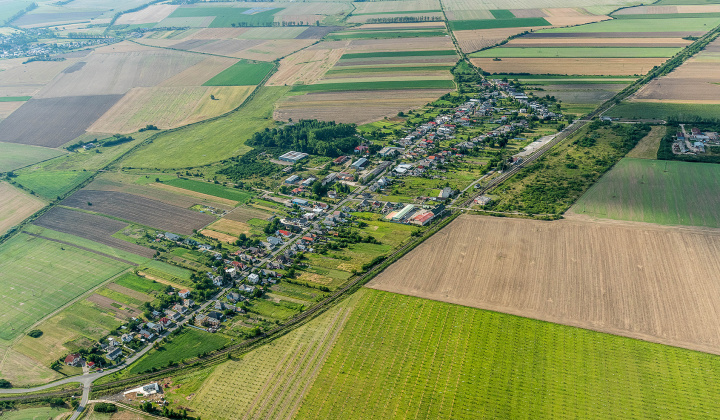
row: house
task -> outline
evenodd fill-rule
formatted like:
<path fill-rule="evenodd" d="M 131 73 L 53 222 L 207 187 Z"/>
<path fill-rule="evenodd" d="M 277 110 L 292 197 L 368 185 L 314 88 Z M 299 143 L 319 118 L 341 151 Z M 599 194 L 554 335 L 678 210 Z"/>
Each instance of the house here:
<path fill-rule="evenodd" d="M 252 273 L 247 277 L 249 282 L 255 284 L 257 284 L 259 281 L 260 280 L 258 275 L 254 273 Z"/>
<path fill-rule="evenodd" d="M 181 238 L 180 236 L 169 232 L 165 232 L 164 235 L 165 238 L 171 241 L 178 242 Z"/>
<path fill-rule="evenodd" d="M 334 166 L 335 165 L 339 165 L 344 163 L 349 160 L 349 157 L 347 156 L 341 156 L 339 157 L 333 161 Z"/>
<path fill-rule="evenodd" d="M 276 272 L 271 270 L 263 269 L 262 271 L 263 275 L 267 277 L 271 277 L 275 278 L 282 277 Z"/>
<path fill-rule="evenodd" d="M 280 235 L 287 238 L 288 236 L 289 238 L 292 234 L 292 233 L 286 230 L 279 230 L 276 232 L 279 236 Z"/>
<path fill-rule="evenodd" d="M 121 336 L 121 340 L 123 343 L 127 343 L 132 341 L 133 339 L 133 337 L 129 334 L 124 334 Z"/>
<path fill-rule="evenodd" d="M 65 364 L 70 366 L 79 367 L 83 365 L 84 361 L 82 357 L 79 353 L 75 353 L 67 356 L 64 361 Z"/>
<path fill-rule="evenodd" d="M 171 323 L 171 319 L 166 317 L 162 317 L 159 321 L 160 325 L 164 328 L 167 328 Z"/>
<path fill-rule="evenodd" d="M 347 181 L 351 182 L 354 181 L 354 176 L 350 174 L 342 172 L 339 172 L 336 178 L 342 181 Z"/>
<path fill-rule="evenodd" d="M 423 212 L 420 212 L 414 215 L 410 218 L 410 223 L 422 226 L 424 226 L 431 222 L 434 217 L 434 213 L 427 211 Z"/>
<path fill-rule="evenodd" d="M 303 199 L 297 198 L 296 198 L 291 201 L 292 204 L 296 204 L 299 206 L 306 206 L 308 205 L 308 201 Z"/>
<path fill-rule="evenodd" d="M 188 312 L 188 311 L 187 307 L 180 304 L 177 304 L 173 306 L 173 309 L 177 312 L 181 314 L 184 314 Z"/>
<path fill-rule="evenodd" d="M 301 179 L 298 175 L 292 175 L 284 181 L 287 184 L 293 184 L 297 182 Z"/>
<path fill-rule="evenodd" d="M 350 166 L 353 168 L 357 170 L 359 170 L 363 168 L 368 164 L 368 160 L 365 158 L 361 158 L 357 160 Z"/>
<path fill-rule="evenodd" d="M 160 386 L 156 383 L 152 383 L 147 385 L 124 392 L 124 395 L 132 394 L 137 395 L 144 397 L 151 395 L 156 394 L 160 392 Z"/>
<path fill-rule="evenodd" d="M 402 152 L 404 149 L 397 147 L 392 147 L 388 146 L 383 148 L 377 153 L 381 156 L 384 157 L 389 157 L 393 156 L 398 153 Z"/>
<path fill-rule="evenodd" d="M 251 293 L 255 291 L 255 287 L 253 286 L 248 285 L 244 285 L 240 287 L 242 288 L 242 290 L 248 293 Z"/>
<path fill-rule="evenodd" d="M 308 157 L 307 153 L 298 152 L 294 151 L 290 151 L 277 158 L 281 161 L 292 163 L 294 164 Z"/>
<path fill-rule="evenodd" d="M 149 331 L 142 329 L 139 333 L 140 336 L 146 340 L 150 341 L 151 340 L 155 337 L 155 334 Z"/>
<path fill-rule="evenodd" d="M 210 245 L 206 244 L 200 244 L 199 246 L 198 244 L 198 249 L 202 251 L 209 251 L 213 249 L 214 248 Z"/>
<path fill-rule="evenodd" d="M 150 322 L 149 321 L 146 325 L 147 328 L 152 330 L 156 332 L 160 332 L 164 329 L 162 325 Z"/>
<path fill-rule="evenodd" d="M 193 306 L 194 306 L 195 302 L 191 299 L 184 299 L 183 303 L 185 307 L 190 308 Z"/>
<path fill-rule="evenodd" d="M 190 297 L 190 291 L 187 289 L 183 289 L 178 292 L 178 296 L 181 298 L 186 299 Z"/>
<path fill-rule="evenodd" d="M 311 185 L 318 179 L 314 177 L 310 177 L 305 180 L 301 182 L 301 185 L 307 187 L 311 186 Z"/>
<path fill-rule="evenodd" d="M 438 198 L 442 200 L 450 198 L 452 195 L 453 190 L 449 187 L 445 187 L 438 195 Z"/>
<path fill-rule="evenodd" d="M 337 198 L 337 194 L 335 190 L 330 190 L 327 192 L 327 196 L 332 199 L 336 199 Z"/>
<path fill-rule="evenodd" d="M 225 316 L 221 313 L 216 311 L 211 311 L 206 315 L 210 318 L 218 320 L 218 321 L 222 319 Z"/>
<path fill-rule="evenodd" d="M 267 241 L 274 247 L 282 245 L 283 243 L 282 239 L 272 236 L 268 237 L 267 236 Z"/>
<path fill-rule="evenodd" d="M 338 174 L 337 172 L 333 172 L 324 177 L 321 183 L 324 186 L 335 181 L 337 178 Z"/>
<path fill-rule="evenodd" d="M 227 295 L 227 297 L 229 301 L 234 303 L 242 300 L 243 299 L 241 295 L 237 293 L 232 292 Z"/>
<path fill-rule="evenodd" d="M 224 303 L 220 301 L 216 301 L 214 305 L 214 309 L 219 310 L 224 310 L 226 309 L 226 305 Z"/>
<path fill-rule="evenodd" d="M 122 350 L 119 348 L 114 348 L 109 352 L 107 353 L 106 357 L 111 360 L 114 361 L 120 357 L 121 355 L 122 357 Z"/>
<path fill-rule="evenodd" d="M 196 316 L 195 321 L 196 324 L 202 326 L 218 327 L 220 325 L 220 321 L 219 320 L 204 314 L 200 314 Z"/>
<path fill-rule="evenodd" d="M 354 152 L 355 153 L 361 153 L 359 154 L 367 153 L 369 149 L 368 148 L 368 147 L 364 145 L 362 145 L 355 147 Z"/>

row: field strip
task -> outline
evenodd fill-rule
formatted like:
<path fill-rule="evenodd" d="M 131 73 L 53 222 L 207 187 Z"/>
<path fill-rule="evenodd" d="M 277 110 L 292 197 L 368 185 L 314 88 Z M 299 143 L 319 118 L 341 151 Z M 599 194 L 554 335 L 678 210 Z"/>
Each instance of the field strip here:
<path fill-rule="evenodd" d="M 102 256 L 106 258 L 112 259 L 132 266 L 138 266 L 138 264 L 127 260 L 122 259 L 118 257 L 107 254 L 88 248 L 81 246 L 68 242 L 56 239 L 50 238 L 36 234 L 28 232 L 24 232 L 25 234 L 41 239 L 54 242 L 59 243 L 70 246 Z"/>
<path fill-rule="evenodd" d="M 157 188 L 164 189 L 173 192 L 192 197 L 199 198 L 209 201 L 218 203 L 224 205 L 229 206 L 233 208 L 237 206 L 238 202 L 233 200 L 197 192 L 186 189 L 165 184 L 161 183 L 152 183 L 151 186 Z"/>

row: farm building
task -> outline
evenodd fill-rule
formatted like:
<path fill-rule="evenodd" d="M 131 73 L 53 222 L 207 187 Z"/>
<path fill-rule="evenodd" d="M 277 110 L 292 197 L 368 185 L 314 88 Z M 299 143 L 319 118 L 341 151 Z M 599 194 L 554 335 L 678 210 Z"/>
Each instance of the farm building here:
<path fill-rule="evenodd" d="M 308 155 L 309 154 L 300 152 L 291 151 L 281 155 L 278 159 L 281 161 L 289 162 L 294 164 L 304 159 L 308 156 Z"/>
<path fill-rule="evenodd" d="M 390 219 L 394 221 L 399 221 L 406 217 L 415 207 L 414 205 L 410 204 L 408 204 L 401 210 L 397 212 L 394 217 Z"/>
<path fill-rule="evenodd" d="M 360 158 L 351 165 L 351 167 L 358 170 L 363 168 L 368 164 L 368 160 L 365 158 Z"/>
<path fill-rule="evenodd" d="M 339 157 L 332 162 L 336 165 L 339 165 L 345 163 L 350 158 L 347 156 L 341 156 Z"/>
<path fill-rule="evenodd" d="M 410 222 L 417 225 L 424 226 L 431 222 L 435 216 L 432 212 L 428 211 L 422 211 L 417 213 L 410 218 Z"/>
<path fill-rule="evenodd" d="M 160 386 L 156 383 L 152 383 L 147 385 L 124 392 L 124 395 L 131 394 L 137 394 L 146 397 L 146 396 L 156 394 L 160 392 Z"/>
<path fill-rule="evenodd" d="M 287 184 L 293 184 L 299 181 L 300 179 L 301 178 L 297 175 L 292 175 L 284 181 Z"/>
<path fill-rule="evenodd" d="M 314 177 L 309 177 L 300 184 L 307 187 L 311 185 L 318 179 Z"/>

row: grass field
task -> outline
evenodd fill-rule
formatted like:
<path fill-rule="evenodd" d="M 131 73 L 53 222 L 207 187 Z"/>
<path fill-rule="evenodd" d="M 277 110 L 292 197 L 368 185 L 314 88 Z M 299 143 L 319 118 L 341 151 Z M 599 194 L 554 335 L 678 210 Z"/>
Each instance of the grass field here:
<path fill-rule="evenodd" d="M 198 330 L 193 328 L 185 327 L 181 333 L 172 337 L 170 342 L 165 342 L 159 350 L 152 350 L 131 366 L 128 370 L 129 374 L 139 373 L 149 369 L 164 367 L 170 362 L 179 362 L 184 359 L 192 358 L 204 353 L 208 353 L 223 347 L 231 340 L 221 334 L 213 334 Z"/>
<path fill-rule="evenodd" d="M 546 47 L 536 48 L 514 47 L 501 47 L 472 53 L 470 57 L 524 58 L 522 57 L 567 58 L 577 57 L 580 58 L 602 58 L 606 57 L 611 58 L 642 58 L 671 57 L 681 50 L 681 48 L 655 47 L 649 48 L 645 47 L 641 48 L 625 47 Z"/>
<path fill-rule="evenodd" d="M 466 20 L 452 21 L 449 22 L 450 29 L 454 31 L 467 30 L 489 29 L 506 28 L 532 27 L 541 26 L 552 26 L 548 21 L 543 18 L 537 17 L 539 18 L 523 18 L 501 19 Z"/>
<path fill-rule="evenodd" d="M 240 203 L 244 203 L 253 196 L 251 193 L 244 191 L 225 187 L 221 185 L 213 184 L 207 182 L 197 181 L 186 179 L 176 178 L 163 183 L 176 187 L 231 200 L 236 201 Z"/>
<path fill-rule="evenodd" d="M 716 382 L 720 373 L 720 357 L 498 313 L 388 293 L 366 290 L 353 310 L 344 328 L 301 406 L 296 418 L 457 418 L 656 418 L 705 417 L 720 410 L 718 389 L 705 384 Z"/>
<path fill-rule="evenodd" d="M 192 273 L 188 270 L 160 261 L 152 260 L 144 264 L 140 269 L 145 271 L 152 270 L 156 272 L 164 273 L 165 275 L 175 277 L 179 279 L 186 280 L 190 280 Z"/>
<path fill-rule="evenodd" d="M 0 292 L 5 298 L 5 303 L 0 309 L 0 339 L 9 340 L 24 332 L 27 327 L 89 289 L 126 269 L 128 265 L 74 247 L 31 237 L 21 233 L 0 246 L 0 254 L 4 255 L 0 263 L 0 270 L 4 277 Z"/>
<path fill-rule="evenodd" d="M 61 155 L 65 153 L 59 150 L 13 143 L 8 143 L 0 142 L 0 172 L 7 172 L 41 161 L 53 158 Z"/>
<path fill-rule="evenodd" d="M 292 92 L 325 92 L 348 91 L 388 90 L 421 89 L 452 89 L 456 86 L 452 80 L 407 80 L 405 81 L 388 81 L 366 82 L 327 83 L 309 85 L 297 85 L 293 87 Z"/>
<path fill-rule="evenodd" d="M 623 102 L 608 110 L 604 115 L 615 117 L 633 119 L 665 119 L 674 118 L 681 121 L 686 120 L 691 120 L 695 117 L 699 117 L 703 119 L 712 119 L 717 118 L 720 113 L 720 105 L 716 104 L 698 104 L 647 102 Z"/>
<path fill-rule="evenodd" d="M 52 200 L 68 192 L 91 176 L 93 172 L 87 171 L 57 171 L 47 172 L 40 170 L 34 170 L 17 173 L 17 177 L 13 178 L 13 181 L 34 192 L 41 197 Z"/>
<path fill-rule="evenodd" d="M 342 55 L 340 59 L 359 59 L 376 58 L 399 57 L 412 57 L 435 56 L 453 56 L 457 54 L 455 50 L 420 50 L 416 51 L 379 51 L 363 53 L 347 53 Z"/>
<path fill-rule="evenodd" d="M 716 193 L 720 187 L 720 165 L 716 164 L 625 158 L 584 194 L 570 210 L 575 213 L 594 217 L 645 222 L 672 225 L 702 226 L 720 228 L 720 214 L 716 211 L 720 205 L 720 199 Z"/>
<path fill-rule="evenodd" d="M 720 18 L 686 18 L 664 19 L 651 19 L 614 19 L 601 22 L 569 27 L 565 27 L 546 29 L 538 32 L 567 33 L 604 32 L 675 32 L 700 31 L 708 31 L 716 26 L 720 23 Z"/>
<path fill-rule="evenodd" d="M 70 409 L 64 408 L 40 407 L 33 408 L 27 408 L 16 410 L 3 411 L 3 420 L 42 420 L 58 418 L 60 416 L 69 413 Z"/>
<path fill-rule="evenodd" d="M 6 97 L 0 97 L 0 102 L 23 102 L 28 100 L 32 97 L 30 96 L 10 96 Z"/>
<path fill-rule="evenodd" d="M 149 145 L 135 152 L 121 163 L 126 167 L 155 168 L 179 168 L 199 166 L 215 162 L 247 152 L 251 148 L 243 143 L 255 132 L 275 125 L 272 116 L 275 102 L 288 91 L 290 87 L 265 87 L 260 89 L 256 96 L 241 109 L 225 117 L 201 123 L 175 131 L 161 134 Z"/>
<path fill-rule="evenodd" d="M 203 86 L 250 86 L 259 84 L 274 67 L 274 63 L 264 62 L 254 62 L 242 60 L 221 72 L 206 82 Z"/>

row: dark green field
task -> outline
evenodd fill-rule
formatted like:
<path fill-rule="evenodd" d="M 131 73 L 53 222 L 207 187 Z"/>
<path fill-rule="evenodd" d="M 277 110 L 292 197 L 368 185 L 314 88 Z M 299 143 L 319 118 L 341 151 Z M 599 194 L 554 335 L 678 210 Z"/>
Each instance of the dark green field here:
<path fill-rule="evenodd" d="M 206 182 L 190 180 L 188 179 L 177 178 L 164 182 L 165 184 L 201 193 L 236 201 L 243 203 L 253 196 L 252 194 L 245 191 L 228 188 L 221 185 L 213 184 Z"/>
<path fill-rule="evenodd" d="M 698 117 L 705 119 L 714 119 L 720 117 L 720 105 L 714 104 L 685 104 L 661 103 L 639 102 L 623 102 L 609 109 L 604 115 L 615 117 L 633 119 L 673 119 L 681 121 L 685 120 L 691 121 Z"/>
<path fill-rule="evenodd" d="M 391 90 L 412 89 L 453 89 L 455 86 L 452 80 L 425 80 L 423 81 L 390 81 L 342 83 L 332 83 L 308 85 L 297 85 L 293 87 L 292 92 L 322 92 L 345 91 Z"/>
<path fill-rule="evenodd" d="M 27 101 L 32 97 L 30 96 L 9 96 L 7 97 L 0 97 L 0 102 L 22 102 Z"/>
<path fill-rule="evenodd" d="M 254 62 L 242 60 L 218 74 L 206 82 L 203 86 L 251 86 L 259 84 L 273 68 L 274 64 L 265 62 Z"/>
<path fill-rule="evenodd" d="M 513 18 L 511 19 L 487 19 L 479 20 L 449 21 L 450 29 L 454 31 L 465 30 L 489 29 L 504 28 L 526 27 L 545 26 L 552 26 L 548 21 L 543 18 Z"/>

